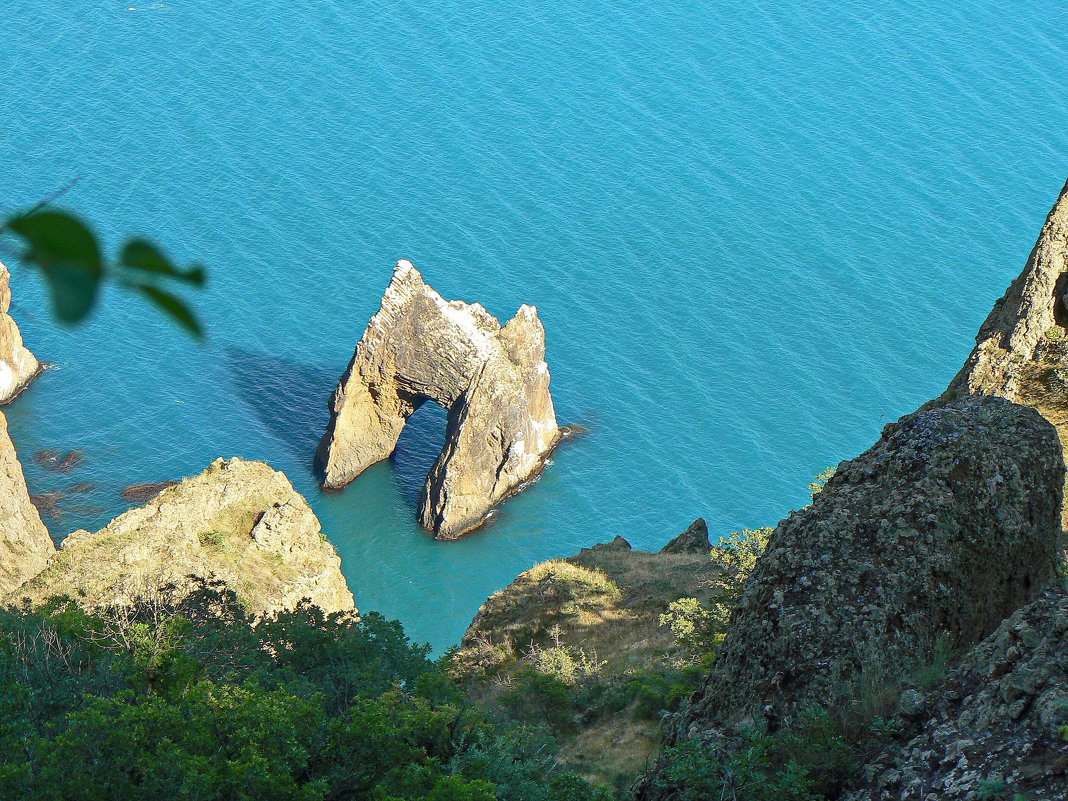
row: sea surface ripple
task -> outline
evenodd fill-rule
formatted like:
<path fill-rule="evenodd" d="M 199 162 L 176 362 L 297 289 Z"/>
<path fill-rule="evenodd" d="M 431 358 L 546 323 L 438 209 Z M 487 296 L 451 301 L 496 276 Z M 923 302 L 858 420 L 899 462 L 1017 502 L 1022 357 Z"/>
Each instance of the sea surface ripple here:
<path fill-rule="evenodd" d="M 99 526 L 126 507 L 118 493 L 127 484 L 194 474 L 219 455 L 258 458 L 284 470 L 308 497 L 341 555 L 359 606 L 402 618 L 413 636 L 441 648 L 457 640 L 482 600 L 535 562 L 621 535 L 638 547 L 657 548 L 700 514 L 715 533 L 773 523 L 807 501 L 806 485 L 817 472 L 870 446 L 884 425 L 941 391 L 962 361 L 987 310 L 1019 270 L 1068 171 L 1068 14 L 1062 2 L 934 4 L 905 0 L 648 2 L 471 0 L 228 3 L 114 0 L 48 6 L 6 1 L 0 30 L 0 211 L 15 211 L 80 177 L 63 203 L 90 218 L 113 248 L 133 231 L 150 236 L 180 260 L 206 263 L 212 283 L 197 305 L 211 332 L 206 346 L 194 345 L 122 293 L 110 292 L 92 322 L 73 331 L 56 329 L 35 275 L 15 275 L 15 313 L 38 357 L 57 364 L 7 411 L 23 457 L 41 448 L 85 449 L 86 465 L 64 476 L 26 465 L 33 492 L 93 480 L 96 490 L 70 499 L 52 533 Z M 457 543 L 434 543 L 413 521 L 420 482 L 443 438 L 444 414 L 424 406 L 391 461 L 375 466 L 343 493 L 321 494 L 309 469 L 331 391 L 400 257 L 411 259 L 444 296 L 481 302 L 503 319 L 529 301 L 543 316 L 559 416 L 590 431 L 558 452 L 536 486 L 504 505 L 491 526 Z"/>

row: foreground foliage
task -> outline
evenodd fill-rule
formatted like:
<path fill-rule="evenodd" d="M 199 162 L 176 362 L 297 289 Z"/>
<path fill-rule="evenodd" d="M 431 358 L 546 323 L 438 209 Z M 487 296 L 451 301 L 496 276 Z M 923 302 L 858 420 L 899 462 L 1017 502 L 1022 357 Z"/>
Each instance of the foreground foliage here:
<path fill-rule="evenodd" d="M 371 613 L 361 619 L 307 607 L 253 624 L 227 589 L 206 585 L 184 600 L 172 599 L 166 592 L 140 601 L 135 608 L 88 613 L 64 598 L 37 609 L 0 610 L 0 798 L 48 801 L 132 801 L 164 798 L 293 801 L 352 799 L 374 801 L 559 801 L 605 798 L 604 794 L 557 766 L 546 734 L 530 727 L 503 728 L 491 724 L 428 659 L 428 647 L 410 643 L 399 623 Z"/>

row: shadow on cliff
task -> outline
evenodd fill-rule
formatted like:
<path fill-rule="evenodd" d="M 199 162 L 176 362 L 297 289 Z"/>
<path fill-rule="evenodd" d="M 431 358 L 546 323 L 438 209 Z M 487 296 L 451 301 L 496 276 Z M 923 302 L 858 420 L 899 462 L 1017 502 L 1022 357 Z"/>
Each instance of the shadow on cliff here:
<path fill-rule="evenodd" d="M 227 368 L 238 395 L 255 414 L 271 434 L 280 440 L 300 459 L 310 464 L 329 419 L 328 405 L 341 371 L 282 359 L 263 353 L 227 346 L 223 351 Z"/>

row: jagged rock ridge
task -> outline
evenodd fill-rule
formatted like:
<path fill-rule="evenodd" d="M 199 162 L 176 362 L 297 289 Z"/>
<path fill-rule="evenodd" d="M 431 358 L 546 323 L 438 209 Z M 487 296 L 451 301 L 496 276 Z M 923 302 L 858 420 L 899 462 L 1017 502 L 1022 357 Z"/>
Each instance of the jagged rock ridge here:
<path fill-rule="evenodd" d="M 1068 455 L 1068 184 L 1066 184 L 1047 218 L 1024 269 L 994 306 L 976 337 L 976 346 L 941 398 L 931 404 L 943 403 L 965 394 L 996 395 L 1035 408 L 1056 426 L 1064 449 Z M 1061 525 L 1068 528 L 1068 512 L 1066 508 Z"/>
<path fill-rule="evenodd" d="M 535 477 L 561 437 L 550 392 L 544 329 L 533 306 L 524 305 L 504 327 L 480 305 L 445 300 L 425 282 L 410 262 L 399 261 L 379 310 L 371 320 L 333 397 L 330 422 L 317 454 L 325 489 L 342 488 L 369 466 L 392 455 L 408 417 L 428 399 L 449 409 L 446 442 L 424 485 L 419 511 L 420 524 L 440 538 L 455 538 L 481 524 L 495 505 Z"/>
<path fill-rule="evenodd" d="M 950 384 L 946 397 L 952 398 L 966 393 L 1003 396 L 1016 402 L 1026 402 L 1021 393 L 1027 367 L 1037 361 L 1042 361 L 1063 337 L 1068 319 L 1068 184 L 1067 182 L 1048 216 L 1024 269 L 997 302 L 976 336 L 976 345 L 963 368 Z"/>
<path fill-rule="evenodd" d="M 353 597 L 340 570 L 340 559 L 321 533 L 319 522 L 303 497 L 295 491 L 286 476 L 263 463 L 236 459 L 215 461 L 206 471 L 165 490 L 144 505 L 124 513 L 98 532 L 76 531 L 69 535 L 43 572 L 24 585 L 7 593 L 7 601 L 40 601 L 63 593 L 89 606 L 125 603 L 166 584 L 188 585 L 190 576 L 224 581 L 251 612 L 263 614 L 293 608 L 305 598 L 327 611 L 353 610 Z"/>
<path fill-rule="evenodd" d="M 19 394 L 41 369 L 37 359 L 24 345 L 20 330 L 9 312 L 11 302 L 10 273 L 6 266 L 0 263 L 0 404 L 6 403 Z"/>

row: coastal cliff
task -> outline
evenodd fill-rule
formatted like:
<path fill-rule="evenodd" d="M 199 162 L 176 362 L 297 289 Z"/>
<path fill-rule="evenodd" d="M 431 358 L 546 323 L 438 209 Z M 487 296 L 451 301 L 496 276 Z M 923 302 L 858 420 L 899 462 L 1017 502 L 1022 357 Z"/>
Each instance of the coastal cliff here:
<path fill-rule="evenodd" d="M 0 412 L 0 598 L 40 573 L 56 550 L 52 540 L 37 510 L 31 502 L 21 466 L 13 443 L 8 433 L 6 417 Z"/>
<path fill-rule="evenodd" d="M 165 490 L 144 505 L 124 513 L 98 532 L 76 531 L 69 535 L 46 567 L 29 582 L 6 592 L 8 603 L 27 598 L 35 602 L 65 594 L 87 606 L 122 604 L 167 584 L 188 585 L 190 576 L 225 582 L 249 611 L 259 614 L 294 608 L 304 598 L 328 612 L 354 609 L 353 597 L 340 570 L 340 559 L 321 533 L 319 522 L 303 497 L 295 491 L 286 476 L 263 463 L 236 459 L 215 461 L 206 471 Z"/>
<path fill-rule="evenodd" d="M 524 305 L 504 327 L 480 305 L 445 300 L 425 282 L 409 261 L 399 261 L 379 310 L 371 320 L 333 397 L 330 422 L 317 453 L 325 489 L 338 489 L 349 483 L 369 466 L 392 455 L 408 417 L 428 399 L 449 409 L 446 441 L 425 482 L 419 507 L 420 524 L 441 539 L 453 539 L 480 525 L 494 506 L 537 476 L 561 436 L 549 388 L 550 375 L 545 360 L 545 333 L 535 307 Z"/>
<path fill-rule="evenodd" d="M 9 312 L 11 303 L 10 273 L 7 267 L 0 262 L 0 404 L 7 403 L 20 393 L 31 380 L 37 375 L 41 368 L 36 358 L 24 345 L 20 330 Z"/>
<path fill-rule="evenodd" d="M 1035 368 L 1048 362 L 1050 367 L 1061 362 L 1065 355 L 1062 344 L 1068 324 L 1068 183 L 1066 183 L 1048 216 L 1023 270 L 997 302 L 977 334 L 975 347 L 961 370 L 953 379 L 943 398 L 950 399 L 965 394 L 999 395 L 1013 401 L 1031 405 L 1034 381 L 1052 378 L 1035 374 Z"/>
<path fill-rule="evenodd" d="M 979 330 L 974 349 L 941 398 L 931 403 L 942 403 L 966 394 L 995 395 L 1035 408 L 1055 426 L 1068 456 L 1068 186 L 1067 182 L 1048 216 L 1023 270 L 997 302 Z M 1067 508 L 1061 524 L 1068 527 Z"/>
<path fill-rule="evenodd" d="M 705 686 L 666 730 L 669 746 L 694 738 L 709 742 L 755 726 L 775 730 L 798 718 L 808 704 L 828 705 L 853 694 L 870 677 L 908 669 L 943 636 L 954 650 L 966 649 L 987 635 L 1018 607 L 1034 598 L 1056 574 L 1059 556 L 1061 496 L 1065 470 L 1054 428 L 1034 411 L 998 398 L 969 397 L 940 408 L 919 412 L 887 426 L 878 444 L 857 458 L 843 464 L 810 506 L 794 513 L 775 530 L 733 614 L 731 626 Z M 650 788 L 641 798 L 672 797 Z"/>

